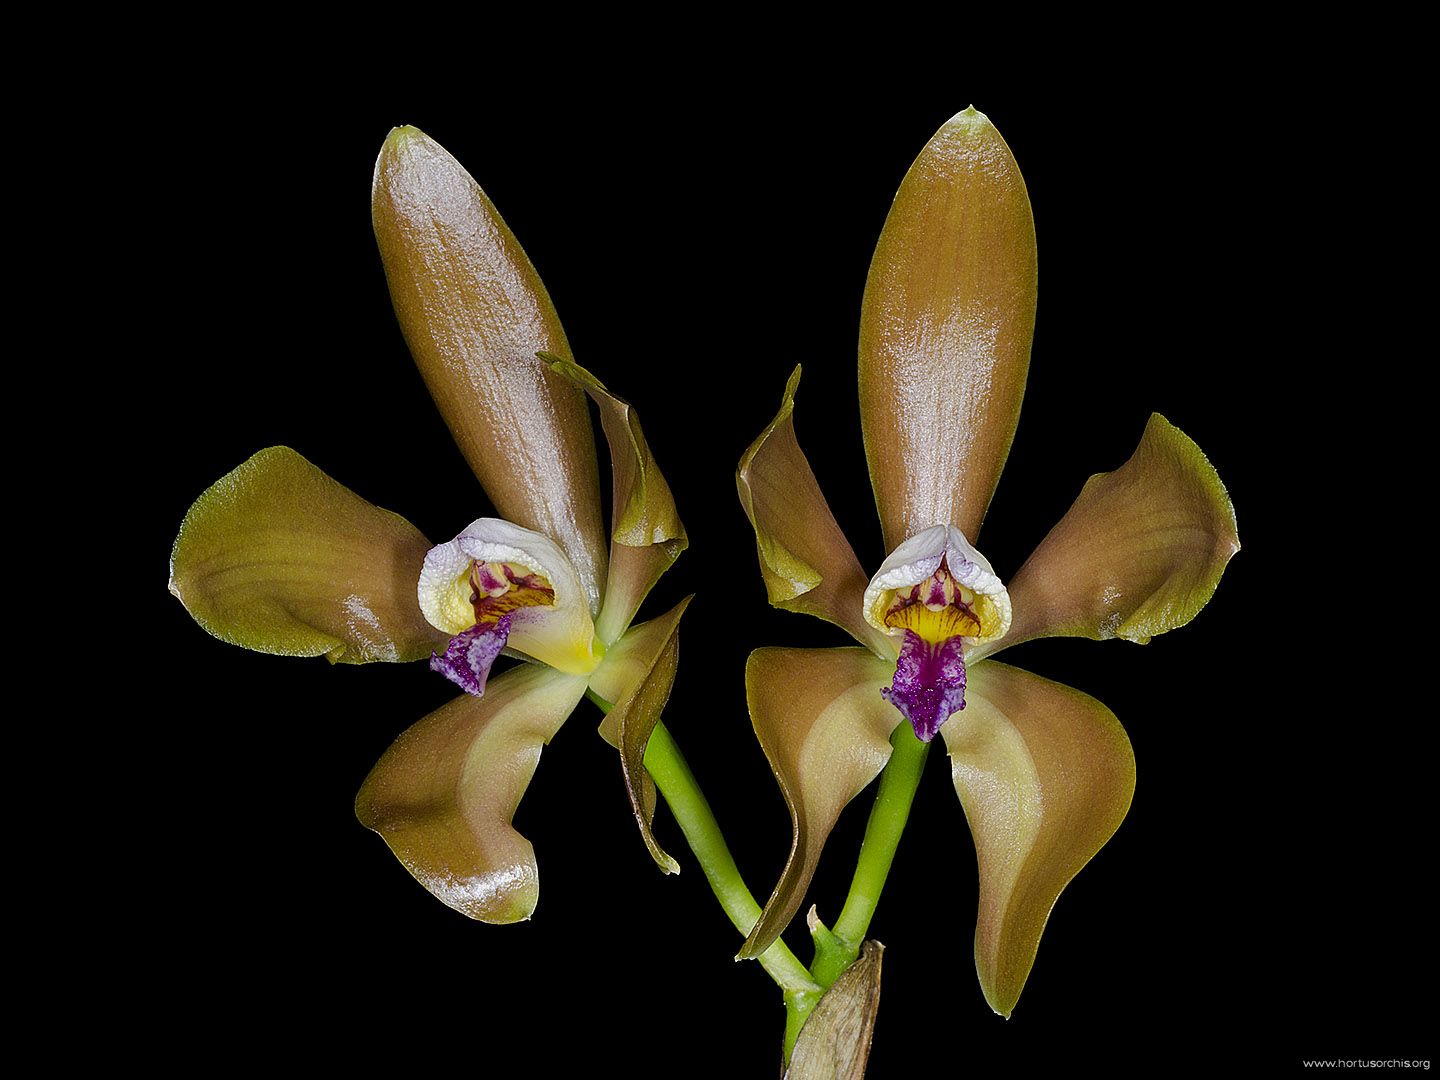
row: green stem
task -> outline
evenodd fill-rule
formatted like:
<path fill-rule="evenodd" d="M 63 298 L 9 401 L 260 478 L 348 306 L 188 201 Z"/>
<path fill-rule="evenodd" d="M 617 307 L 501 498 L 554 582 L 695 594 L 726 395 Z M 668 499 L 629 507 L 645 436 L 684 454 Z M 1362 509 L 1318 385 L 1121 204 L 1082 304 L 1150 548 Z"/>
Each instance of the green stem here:
<path fill-rule="evenodd" d="M 748 936 L 762 910 L 745 884 L 726 843 L 715 816 L 677 744 L 663 723 L 657 723 L 647 745 L 643 763 L 674 815 L 711 888 L 728 917 L 743 936 Z M 814 994 L 819 990 L 810 973 L 783 942 L 778 940 L 758 958 L 761 966 L 784 991 L 788 1010 L 792 1010 L 792 998 Z M 613 705 L 588 689 L 586 695 L 608 714 Z"/>
<path fill-rule="evenodd" d="M 902 836 L 930 745 L 917 739 L 910 724 L 902 721 L 891 736 L 893 754 L 882 773 L 876 798 L 866 829 L 849 894 L 832 932 L 817 922 L 811 931 L 816 943 L 816 958 L 811 971 L 822 986 L 828 987 L 856 958 L 872 918 Z"/>

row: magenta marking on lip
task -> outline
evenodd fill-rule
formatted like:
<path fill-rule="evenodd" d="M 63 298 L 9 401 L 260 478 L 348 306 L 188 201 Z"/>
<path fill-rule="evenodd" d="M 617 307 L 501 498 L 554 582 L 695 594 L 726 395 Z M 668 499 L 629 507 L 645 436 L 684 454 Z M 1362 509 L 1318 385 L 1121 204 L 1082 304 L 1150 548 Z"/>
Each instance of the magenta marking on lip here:
<path fill-rule="evenodd" d="M 928 743 L 952 714 L 965 708 L 966 675 L 961 638 L 957 636 L 933 646 L 907 628 L 892 685 L 880 691 L 883 697 L 897 708 L 910 722 L 918 739 Z"/>
<path fill-rule="evenodd" d="M 452 638 L 443 656 L 432 653 L 430 669 L 443 675 L 467 693 L 478 697 L 482 696 L 491 667 L 506 643 L 512 616 L 508 613 L 489 626 L 476 625 Z"/>

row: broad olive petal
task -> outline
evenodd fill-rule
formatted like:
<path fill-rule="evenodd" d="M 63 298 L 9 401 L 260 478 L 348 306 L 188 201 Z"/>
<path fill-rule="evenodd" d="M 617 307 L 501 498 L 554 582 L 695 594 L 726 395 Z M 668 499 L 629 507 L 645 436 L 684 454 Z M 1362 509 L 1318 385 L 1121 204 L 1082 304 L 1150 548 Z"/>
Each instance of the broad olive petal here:
<path fill-rule="evenodd" d="M 1132 746 L 1118 720 L 1103 704 L 1076 689 L 988 660 L 969 669 L 968 706 L 941 728 L 952 762 L 952 776 L 972 832 L 979 868 L 980 892 L 975 947 L 976 966 L 984 995 L 996 1013 L 1009 1017 L 1027 980 L 1048 915 L 1063 888 L 1116 831 L 1130 805 L 1136 779 Z"/>
<path fill-rule="evenodd" d="M 864 292 L 859 349 L 859 382 L 864 442 L 887 551 L 928 526 L 952 523 L 975 543 L 1015 433 L 1028 368 L 1036 305 L 1036 240 L 1029 199 L 1020 171 L 1007 145 L 988 118 L 971 107 L 951 118 L 928 143 L 905 176 L 877 244 Z"/>
<path fill-rule="evenodd" d="M 614 703 L 601 726 L 601 735 L 620 750 L 623 774 L 632 809 L 644 841 L 657 865 L 666 873 L 678 873 L 680 865 L 660 847 L 651 830 L 655 805 L 654 785 L 643 763 L 646 747 L 670 695 L 678 661 L 678 630 L 681 617 L 690 601 L 688 597 L 665 614 L 631 629 L 609 654 L 590 680 L 593 691 Z"/>
<path fill-rule="evenodd" d="M 264 448 L 206 490 L 187 511 L 171 554 L 169 589 L 203 628 L 226 642 L 262 652 L 300 656 L 326 655 L 332 662 L 406 661 L 424 657 L 446 640 L 422 616 L 414 588 L 430 542 L 404 518 L 368 503 L 286 446 Z"/>
<path fill-rule="evenodd" d="M 746 669 L 747 700 L 753 726 L 792 816 L 792 847 L 779 882 L 737 957 L 758 957 L 779 937 L 802 903 L 825 841 L 842 809 L 880 773 L 891 755 L 890 734 L 903 717 L 880 696 L 894 674 L 894 665 L 863 649 L 760 648 L 750 655 Z"/>
<path fill-rule="evenodd" d="M 1230 559 L 1239 549 L 1234 509 L 1218 474 L 1196 444 L 1159 414 L 1153 414 L 1133 456 L 1116 471 L 1094 475 L 1087 481 L 1075 503 L 1011 580 L 1009 587 L 1014 613 L 1012 628 L 1000 647 L 1044 636 L 1119 637 L 1139 643 L 1189 622 L 1209 601 Z"/>
<path fill-rule="evenodd" d="M 796 437 L 793 422 L 794 399 L 802 370 L 798 364 L 789 378 L 778 414 L 740 459 L 736 480 L 740 501 L 755 531 L 760 567 L 770 603 L 779 608 L 806 613 L 836 624 L 880 656 L 894 656 L 895 646 L 863 618 L 862 599 L 869 580 L 832 513 Z"/>
<path fill-rule="evenodd" d="M 883 945 L 875 941 L 865 941 L 858 959 L 846 969 L 826 992 L 805 1022 L 795 1043 L 783 1080 L 863 1080 L 879 1004 Z"/>
<path fill-rule="evenodd" d="M 438 899 L 466 916 L 488 923 L 510 923 L 530 918 L 538 899 L 538 873 L 532 844 L 511 826 L 512 817 L 536 769 L 542 746 L 552 738 L 584 694 L 585 679 L 527 663 L 490 680 L 483 697 L 462 696 L 420 720 L 400 736 L 371 771 L 358 794 L 354 810 L 362 824 L 379 833 L 407 870 Z"/>
<path fill-rule="evenodd" d="M 394 306 L 407 344 L 455 440 L 498 511 L 498 516 L 553 538 L 567 554 L 585 587 L 592 613 L 597 611 L 607 563 L 594 443 L 584 394 L 535 357 L 540 350 L 570 356 L 563 329 L 540 277 L 505 222 L 468 172 L 437 143 L 412 126 L 392 129 L 376 162 L 372 192 L 372 219 Z"/>
<path fill-rule="evenodd" d="M 609 392 L 595 376 L 577 364 L 547 354 L 541 357 L 552 365 L 552 369 L 584 389 L 596 401 L 611 454 L 612 470 L 612 543 L 608 578 L 596 630 L 608 645 L 621 636 L 651 588 L 689 544 L 670 489 L 649 448 L 634 408 L 627 402 Z"/>

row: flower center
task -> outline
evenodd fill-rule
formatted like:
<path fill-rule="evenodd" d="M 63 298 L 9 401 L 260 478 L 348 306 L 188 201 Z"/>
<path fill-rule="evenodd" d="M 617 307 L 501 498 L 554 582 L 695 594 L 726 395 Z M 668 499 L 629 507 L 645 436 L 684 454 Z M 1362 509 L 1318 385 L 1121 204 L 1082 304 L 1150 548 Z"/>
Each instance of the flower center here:
<path fill-rule="evenodd" d="M 554 590 L 550 582 L 542 575 L 520 564 L 504 562 L 488 562 L 477 559 L 472 562 L 469 574 L 470 595 L 469 601 L 474 610 L 476 626 L 492 626 L 504 616 L 521 608 L 554 605 Z"/>
<path fill-rule="evenodd" d="M 950 571 L 946 557 L 942 556 L 940 564 L 929 578 L 912 586 L 898 588 L 891 593 L 882 619 L 887 628 L 911 631 L 933 646 L 954 637 L 976 638 L 990 635 L 1000 624 L 1001 616 L 992 597 L 975 592 L 955 579 Z"/>

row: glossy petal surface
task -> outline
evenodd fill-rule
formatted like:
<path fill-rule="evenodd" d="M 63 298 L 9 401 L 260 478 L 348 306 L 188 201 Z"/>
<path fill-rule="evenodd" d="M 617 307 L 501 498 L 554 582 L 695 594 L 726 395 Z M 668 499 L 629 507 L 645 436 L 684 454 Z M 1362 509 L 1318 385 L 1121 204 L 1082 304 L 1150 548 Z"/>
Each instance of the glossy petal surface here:
<path fill-rule="evenodd" d="M 805 1023 L 796 1042 L 784 1080 L 863 1080 L 879 1004 L 883 945 L 874 941 L 866 941 L 857 960 L 829 988 Z"/>
<path fill-rule="evenodd" d="M 951 523 L 975 541 L 1015 433 L 1028 368 L 1036 302 L 1036 244 L 1030 204 L 1022 176 L 1004 140 L 985 116 L 971 108 L 952 118 L 928 143 L 903 179 L 875 250 L 864 294 L 859 349 L 860 396 L 865 448 L 888 551 L 928 526 Z"/>
<path fill-rule="evenodd" d="M 969 669 L 968 705 L 941 729 L 952 760 L 952 776 L 973 835 L 979 868 L 980 894 L 975 949 L 977 972 L 986 999 L 997 1013 L 1009 1017 L 1027 980 L 1046 921 L 1061 890 L 1115 832 L 1130 806 L 1135 780 L 1134 759 L 1129 740 L 1117 719 L 1102 703 L 1074 689 L 989 660 Z"/>
<path fill-rule="evenodd" d="M 889 684 L 895 666 L 860 648 L 825 649 L 764 648 L 751 653 L 746 670 L 747 699 L 752 723 L 792 816 L 792 848 L 780 880 L 740 952 L 741 959 L 760 955 L 776 940 L 801 905 L 825 841 L 842 809 L 882 771 L 892 752 L 888 736 L 903 718 L 879 693 Z"/>
<path fill-rule="evenodd" d="M 401 735 L 374 767 L 358 794 L 355 810 L 361 822 L 381 835 L 408 871 L 439 900 L 471 918 L 490 923 L 510 923 L 529 918 L 538 901 L 538 873 L 532 845 L 509 824 L 538 764 L 542 746 L 553 737 L 585 692 L 585 679 L 527 663 L 490 680 L 483 698 L 464 695 L 422 719 Z"/>
<path fill-rule="evenodd" d="M 894 655 L 896 646 L 864 620 L 861 602 L 868 578 L 835 520 L 794 432 L 794 399 L 802 369 L 797 365 L 788 380 L 779 413 L 742 456 L 736 477 L 740 500 L 755 531 L 760 566 L 770 604 L 783 609 L 806 613 L 836 624 L 878 655 Z"/>
<path fill-rule="evenodd" d="M 535 357 L 541 350 L 569 357 L 565 334 L 540 277 L 507 225 L 469 173 L 437 143 L 413 127 L 392 130 L 376 163 L 372 193 L 373 222 L 396 313 L 409 348 L 456 442 L 498 510 L 498 516 L 554 538 L 563 548 L 583 581 L 592 613 L 597 610 L 606 567 L 606 547 L 601 523 L 597 465 L 587 406 L 580 391 Z"/>
<path fill-rule="evenodd" d="M 597 404 L 611 454 L 613 487 L 612 540 L 609 572 L 597 630 L 608 645 L 622 635 L 653 585 L 689 544 L 670 489 L 653 457 L 634 409 L 624 400 L 610 393 L 599 380 L 579 365 L 551 356 L 544 357 L 555 370 L 585 389 Z"/>
<path fill-rule="evenodd" d="M 224 641 L 262 652 L 301 656 L 323 655 L 340 662 L 403 661 L 424 658 L 447 638 L 425 623 L 414 589 L 429 541 L 404 518 L 366 502 L 288 447 L 271 447 L 259 452 L 204 491 L 187 513 L 172 550 L 169 587 L 203 628 Z"/>
<path fill-rule="evenodd" d="M 651 829 L 655 804 L 653 784 L 642 763 L 650 737 L 668 701 L 678 662 L 678 630 L 681 617 L 691 598 L 687 598 L 664 615 L 633 628 L 611 652 L 591 680 L 595 692 L 615 703 L 600 727 L 602 736 L 620 750 L 624 778 L 632 809 L 646 846 L 664 873 L 678 873 L 680 865 L 660 847 Z"/>
<path fill-rule="evenodd" d="M 1141 643 L 1190 621 L 1210 599 L 1230 558 L 1239 549 L 1234 510 L 1217 472 L 1193 441 L 1159 414 L 1152 415 L 1136 452 L 1119 470 L 1092 476 L 1069 511 L 1050 532 L 1009 584 L 1015 620 L 1003 646 L 1042 636 L 1119 637 Z"/>

